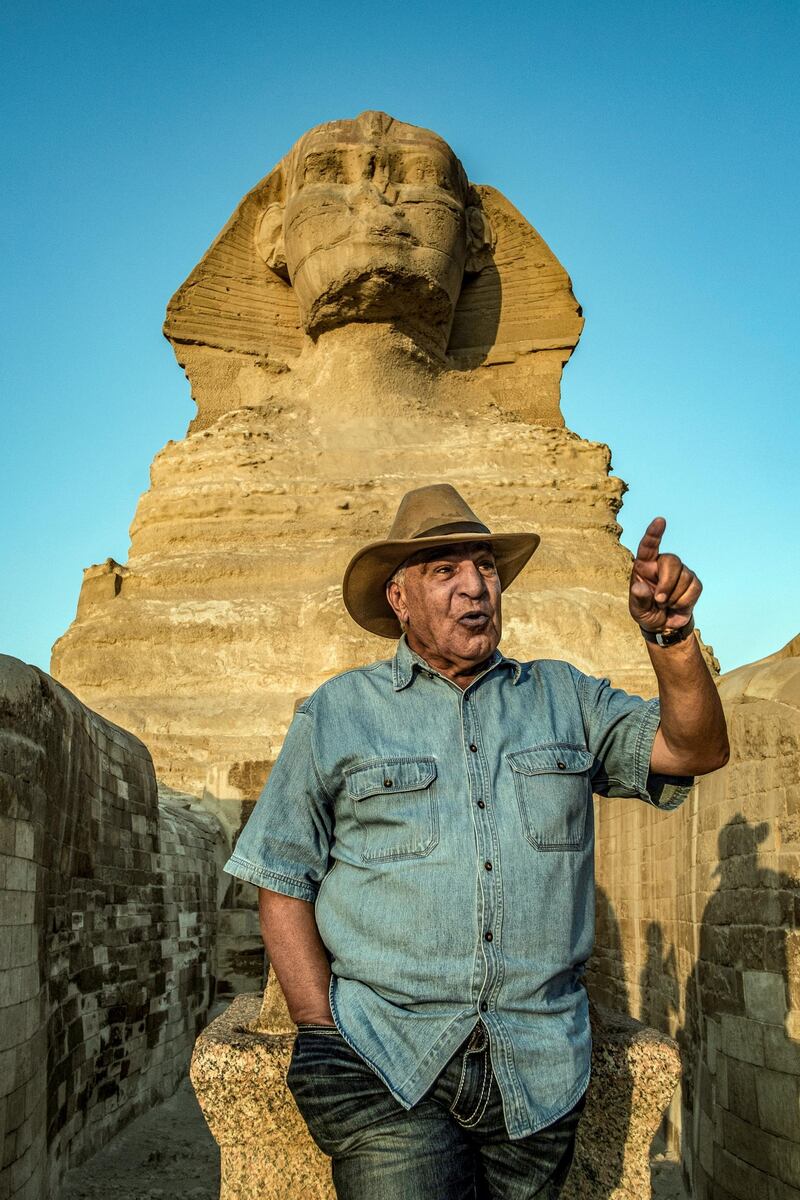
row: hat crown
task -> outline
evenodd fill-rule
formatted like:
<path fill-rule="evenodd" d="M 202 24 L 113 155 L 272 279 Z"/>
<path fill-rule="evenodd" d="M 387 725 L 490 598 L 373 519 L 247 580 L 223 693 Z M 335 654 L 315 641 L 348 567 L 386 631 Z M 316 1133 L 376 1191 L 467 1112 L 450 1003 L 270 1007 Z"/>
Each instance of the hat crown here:
<path fill-rule="evenodd" d="M 364 628 L 383 637 L 396 638 L 401 634 L 401 627 L 387 597 L 387 583 L 399 566 L 423 547 L 432 550 L 446 546 L 453 547 L 461 543 L 488 543 L 492 548 L 502 591 L 508 586 L 527 563 L 539 544 L 539 535 L 533 532 L 493 533 L 476 515 L 452 485 L 439 483 L 412 490 L 402 498 L 388 536 L 361 548 L 349 562 L 343 581 L 343 597 L 346 608 L 356 622 Z"/>
<path fill-rule="evenodd" d="M 434 484 L 412 490 L 403 496 L 388 536 L 387 541 L 402 541 L 439 535 L 490 533 L 489 529 L 483 524 L 451 484 Z"/>

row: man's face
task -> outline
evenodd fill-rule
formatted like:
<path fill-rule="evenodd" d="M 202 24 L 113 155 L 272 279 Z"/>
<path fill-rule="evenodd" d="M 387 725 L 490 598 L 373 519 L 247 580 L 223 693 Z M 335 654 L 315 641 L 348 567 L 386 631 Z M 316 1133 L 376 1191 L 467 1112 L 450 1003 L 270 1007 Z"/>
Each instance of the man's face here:
<path fill-rule="evenodd" d="M 286 203 L 283 226 L 288 270 L 305 325 L 313 333 L 351 319 L 389 321 L 412 315 L 437 328 L 449 327 L 461 287 L 466 253 L 465 179 L 455 154 L 433 134 L 387 119 L 340 122 L 310 132 L 299 141 L 287 160 Z"/>
<path fill-rule="evenodd" d="M 501 637 L 501 587 L 492 550 L 487 544 L 460 544 L 443 547 L 406 566 L 403 581 L 388 584 L 387 594 L 390 604 L 405 628 L 410 647 L 443 673 L 453 678 L 466 677 L 495 651 Z"/>

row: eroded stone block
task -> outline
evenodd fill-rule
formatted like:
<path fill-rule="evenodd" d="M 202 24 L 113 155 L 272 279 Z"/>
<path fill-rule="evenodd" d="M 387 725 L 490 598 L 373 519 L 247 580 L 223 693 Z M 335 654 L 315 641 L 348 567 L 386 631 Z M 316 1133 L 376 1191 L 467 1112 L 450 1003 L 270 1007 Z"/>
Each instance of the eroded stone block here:
<path fill-rule="evenodd" d="M 190 1075 L 204 1115 L 222 1153 L 222 1200 L 333 1200 L 329 1161 L 315 1146 L 284 1082 L 294 1040 L 293 1032 L 266 1032 L 265 1012 L 274 1013 L 279 1027 L 286 1023 L 279 997 L 267 1006 L 258 993 L 237 997 L 226 1011 L 197 1040 Z M 575 1161 L 563 1200 L 642 1200 L 650 1191 L 650 1147 L 679 1079 L 680 1067 L 676 1044 L 628 1018 L 596 1009 L 593 1016 L 593 1074 L 585 1113 L 581 1123 Z"/>

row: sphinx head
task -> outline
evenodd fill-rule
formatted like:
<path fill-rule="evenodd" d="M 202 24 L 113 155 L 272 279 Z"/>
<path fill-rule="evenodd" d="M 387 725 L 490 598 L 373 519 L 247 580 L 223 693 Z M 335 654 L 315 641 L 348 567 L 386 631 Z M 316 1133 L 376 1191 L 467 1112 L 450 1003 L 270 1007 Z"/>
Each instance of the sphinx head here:
<path fill-rule="evenodd" d="M 256 249 L 269 268 L 291 282 L 305 329 L 313 337 L 337 325 L 354 321 L 390 323 L 426 344 L 444 351 L 465 271 L 477 270 L 492 242 L 491 228 L 455 154 L 435 133 L 397 121 L 381 112 L 365 112 L 355 119 L 325 123 L 304 134 L 281 163 L 283 200 L 268 206 L 256 226 Z"/>

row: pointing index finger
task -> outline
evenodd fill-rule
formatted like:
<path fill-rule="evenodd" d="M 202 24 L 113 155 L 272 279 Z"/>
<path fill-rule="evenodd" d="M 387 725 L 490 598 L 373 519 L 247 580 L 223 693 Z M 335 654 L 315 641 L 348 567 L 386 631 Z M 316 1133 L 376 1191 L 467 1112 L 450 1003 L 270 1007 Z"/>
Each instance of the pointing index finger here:
<path fill-rule="evenodd" d="M 636 555 L 636 560 L 654 562 L 658 559 L 660 542 L 666 527 L 666 520 L 662 517 L 656 517 L 649 524 L 640 542 Z"/>

